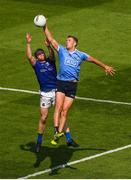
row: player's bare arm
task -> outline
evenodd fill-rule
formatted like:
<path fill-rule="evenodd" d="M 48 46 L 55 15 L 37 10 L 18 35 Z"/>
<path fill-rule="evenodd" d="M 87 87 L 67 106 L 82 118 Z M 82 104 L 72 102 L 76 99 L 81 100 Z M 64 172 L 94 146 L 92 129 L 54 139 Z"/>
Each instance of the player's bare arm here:
<path fill-rule="evenodd" d="M 115 73 L 115 71 L 113 67 L 109 66 L 98 60 L 91 56 L 89 56 L 88 61 L 89 61 L 103 68 L 106 73 L 106 74 L 110 74 L 112 77 Z"/>
<path fill-rule="evenodd" d="M 59 44 L 58 43 L 54 38 L 49 30 L 47 26 L 47 24 L 43 27 L 44 33 L 45 35 L 48 40 L 55 50 L 59 50 L 58 49 Z"/>
<path fill-rule="evenodd" d="M 34 57 L 32 56 L 31 45 L 30 46 L 32 39 L 32 38 L 30 34 L 28 32 L 26 35 L 26 55 L 31 65 L 35 65 L 35 61 L 36 62 Z"/>
<path fill-rule="evenodd" d="M 46 48 L 47 47 L 49 52 L 49 56 L 50 60 L 55 61 L 55 56 L 53 48 L 51 46 L 49 41 L 48 40 L 47 38 L 45 41 Z"/>

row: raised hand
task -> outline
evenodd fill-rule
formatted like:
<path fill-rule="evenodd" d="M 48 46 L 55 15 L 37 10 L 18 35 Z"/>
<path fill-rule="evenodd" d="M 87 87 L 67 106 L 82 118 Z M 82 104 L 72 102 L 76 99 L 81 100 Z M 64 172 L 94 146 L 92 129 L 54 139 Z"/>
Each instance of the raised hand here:
<path fill-rule="evenodd" d="M 32 39 L 32 37 L 28 32 L 26 35 L 26 41 L 27 43 L 31 43 Z"/>

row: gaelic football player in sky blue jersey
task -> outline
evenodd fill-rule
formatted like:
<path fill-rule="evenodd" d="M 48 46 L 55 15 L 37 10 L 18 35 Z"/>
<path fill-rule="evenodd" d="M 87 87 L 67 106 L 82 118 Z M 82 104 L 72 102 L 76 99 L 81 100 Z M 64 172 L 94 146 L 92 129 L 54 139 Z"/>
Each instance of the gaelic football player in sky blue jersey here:
<path fill-rule="evenodd" d="M 56 103 L 54 115 L 54 126 L 58 128 L 58 132 L 55 136 L 54 134 L 54 139 L 51 141 L 53 142 L 60 138 L 62 135 L 63 130 L 67 119 L 67 116 L 68 112 L 72 105 L 76 94 L 77 84 L 79 80 L 80 67 L 81 63 L 85 61 L 94 63 L 95 64 L 101 67 L 106 73 L 107 74 L 113 75 L 116 71 L 111 67 L 107 65 L 93 57 L 83 52 L 76 49 L 78 43 L 78 39 L 75 37 L 71 35 L 68 36 L 66 40 L 66 47 L 63 46 L 58 43 L 54 38 L 48 28 L 46 24 L 43 28 L 45 36 L 57 52 L 58 52 L 60 69 L 57 76 L 57 84 Z M 74 142 L 72 141 L 68 144 L 70 145 Z"/>
<path fill-rule="evenodd" d="M 40 86 L 40 113 L 41 115 L 38 126 L 38 134 L 36 148 L 36 152 L 39 152 L 41 147 L 43 135 L 43 132 L 45 128 L 46 121 L 48 114 L 48 110 L 51 106 L 55 104 L 56 83 L 57 77 L 56 79 L 57 74 L 55 62 L 55 59 L 54 52 L 49 43 L 46 39 L 45 44 L 48 48 L 49 52 L 49 57 L 47 58 L 45 53 L 43 49 L 37 49 L 35 52 L 34 56 L 32 55 L 31 46 L 30 46 L 32 39 L 31 35 L 28 33 L 27 32 L 26 39 L 26 54 L 28 59 L 34 70 L 38 81 Z M 71 138 L 71 136 L 69 127 L 66 127 L 65 131 L 66 139 L 67 143 Z M 68 134 L 68 138 L 67 136 Z"/>

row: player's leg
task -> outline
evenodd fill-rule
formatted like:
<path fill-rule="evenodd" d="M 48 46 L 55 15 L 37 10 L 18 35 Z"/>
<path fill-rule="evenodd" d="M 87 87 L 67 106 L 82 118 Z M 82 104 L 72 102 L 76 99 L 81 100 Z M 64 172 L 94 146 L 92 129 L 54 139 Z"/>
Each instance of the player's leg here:
<path fill-rule="evenodd" d="M 38 126 L 38 132 L 39 134 L 43 134 L 43 133 L 45 129 L 46 122 L 48 115 L 48 108 L 40 108 L 40 114 L 41 114 Z"/>
<path fill-rule="evenodd" d="M 65 94 L 61 92 L 56 92 L 56 99 L 55 104 L 54 119 L 54 132 L 57 133 L 58 131 L 59 124 L 60 120 L 60 117 L 63 105 L 65 97 Z"/>
<path fill-rule="evenodd" d="M 68 146 L 75 145 L 73 146 L 78 147 L 78 144 L 73 141 L 75 140 L 72 139 L 72 137 L 69 126 L 68 127 L 67 122 L 64 127 L 64 132 L 66 139 L 67 144 Z M 57 117 L 57 124 L 55 124 L 57 128 L 55 128 L 54 134 L 58 133 L 58 129 L 57 125 L 59 124 L 58 121 L 59 120 L 60 120 L 60 117 L 58 119 L 58 115 Z M 53 105 L 55 105 L 55 96 L 56 98 L 55 94 L 54 96 L 53 103 L 54 101 Z M 63 106 L 63 102 L 62 104 L 62 108 L 60 107 L 62 110 Z M 55 146 L 57 143 L 56 141 L 55 144 L 53 143 Z M 60 115 L 60 114 L 59 112 L 59 117 Z M 58 102 L 60 102 L 59 100 Z M 74 142 L 74 144 L 72 143 Z"/>
<path fill-rule="evenodd" d="M 41 92 L 40 99 L 40 117 L 38 125 L 38 133 L 36 147 L 36 152 L 39 152 L 41 147 L 43 137 L 43 133 L 45 129 L 45 126 L 48 115 L 48 109 L 51 105 L 51 99 L 48 97 L 49 93 L 43 92 Z"/>
<path fill-rule="evenodd" d="M 74 148 L 79 147 L 79 144 L 74 141 L 71 134 L 70 129 L 67 123 L 67 121 L 64 128 L 64 129 L 66 140 L 67 146 L 70 147 L 76 147 Z"/>
<path fill-rule="evenodd" d="M 64 128 L 64 131 L 66 139 L 66 142 L 70 141 L 70 139 L 72 139 L 69 126 L 68 125 L 66 121 Z"/>
<path fill-rule="evenodd" d="M 77 82 L 66 82 L 65 87 L 65 97 L 62 110 L 61 113 L 61 118 L 59 128 L 59 132 L 63 131 L 67 118 L 68 112 L 72 105 L 76 94 L 77 86 Z"/>
<path fill-rule="evenodd" d="M 60 133 L 59 132 L 58 129 L 60 121 L 60 116 L 62 109 L 63 103 L 65 98 L 65 94 L 61 92 L 56 92 L 55 97 L 55 104 L 54 119 L 54 137 L 52 141 L 51 139 L 51 144 L 53 145 L 57 145 L 58 141 L 58 137 L 57 139 L 56 134 Z M 63 134 L 65 133 L 62 133 L 58 135 L 62 136 L 65 135 Z"/>
<path fill-rule="evenodd" d="M 37 141 L 36 152 L 39 152 L 40 150 L 43 138 L 43 133 L 45 129 L 46 122 L 48 115 L 48 108 L 40 108 L 40 117 L 38 125 L 38 132 Z"/>
<path fill-rule="evenodd" d="M 59 124 L 59 133 L 57 133 L 55 138 L 53 139 L 57 139 L 58 137 L 58 140 L 60 136 L 61 137 L 62 132 L 65 126 L 66 118 L 68 111 L 70 108 L 73 102 L 73 100 L 75 97 L 77 87 L 77 83 L 64 81 L 58 81 L 58 84 L 57 91 L 62 92 L 63 92 L 65 97 L 63 99 L 64 102 L 63 103 L 61 107 L 60 105 L 61 109 L 59 112 L 59 116 L 58 120 Z M 70 131 L 69 128 L 68 131 Z M 68 135 L 70 135 L 69 133 Z"/>
<path fill-rule="evenodd" d="M 79 146 L 72 138 L 69 127 L 67 125 L 67 118 L 68 112 L 71 107 L 73 103 L 74 98 L 75 98 L 77 87 L 77 82 L 66 82 L 65 87 L 66 87 L 65 90 L 65 98 L 62 111 L 61 114 L 61 118 L 60 122 L 59 131 L 61 132 L 64 127 L 65 130 L 65 134 L 68 147 L 69 146 L 77 147 Z"/>
<path fill-rule="evenodd" d="M 59 128 L 59 132 L 62 132 L 64 129 L 66 123 L 67 117 L 69 110 L 71 107 L 73 103 L 74 99 L 70 97 L 65 96 L 65 97 L 62 110 L 61 112 L 60 123 Z"/>

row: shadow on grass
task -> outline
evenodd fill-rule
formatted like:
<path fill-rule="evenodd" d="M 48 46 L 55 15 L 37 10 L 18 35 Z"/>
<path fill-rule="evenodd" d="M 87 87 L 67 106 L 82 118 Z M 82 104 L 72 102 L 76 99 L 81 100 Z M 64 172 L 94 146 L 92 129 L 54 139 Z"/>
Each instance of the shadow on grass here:
<path fill-rule="evenodd" d="M 48 156 L 50 159 L 51 163 L 50 167 L 52 170 L 50 174 L 51 175 L 58 174 L 59 167 L 55 169 L 54 167 L 59 166 L 65 164 L 67 164 L 70 160 L 74 152 L 78 151 L 91 150 L 105 151 L 105 149 L 98 148 L 70 148 L 65 145 L 61 145 L 58 147 L 52 147 L 42 146 L 41 149 L 40 153 L 36 153 L 35 150 L 35 144 L 34 142 L 30 142 L 24 145 L 20 145 L 21 150 L 28 151 L 29 151 L 35 154 L 36 158 L 36 160 L 33 166 L 36 168 L 38 168 L 40 166 L 41 162 L 45 160 Z M 74 168 L 68 165 L 66 165 L 66 167 L 74 170 L 77 168 Z"/>

